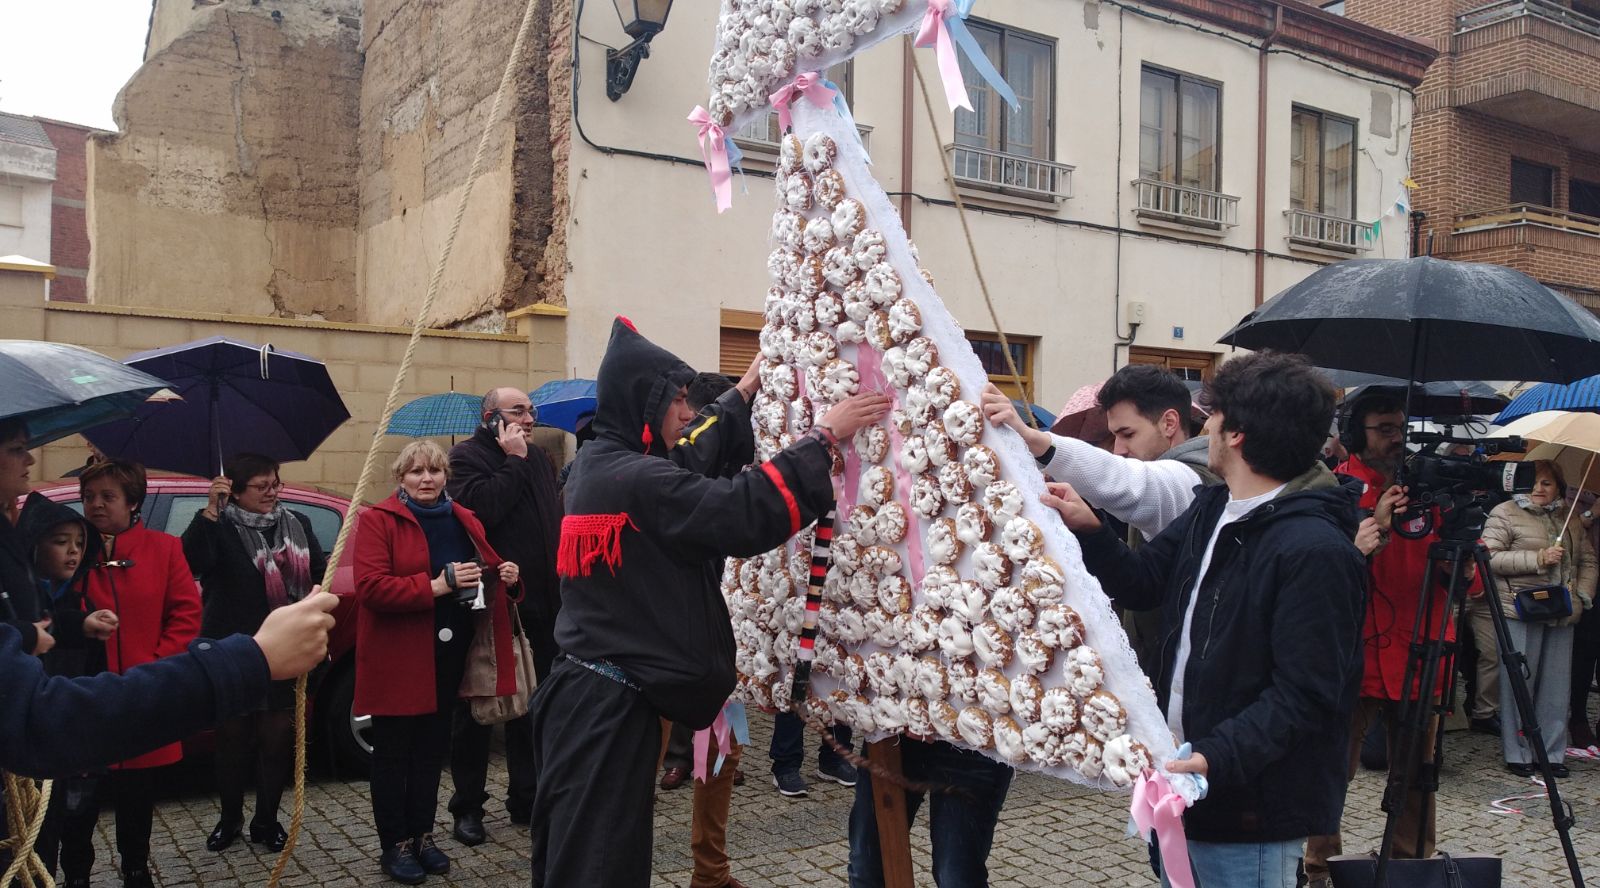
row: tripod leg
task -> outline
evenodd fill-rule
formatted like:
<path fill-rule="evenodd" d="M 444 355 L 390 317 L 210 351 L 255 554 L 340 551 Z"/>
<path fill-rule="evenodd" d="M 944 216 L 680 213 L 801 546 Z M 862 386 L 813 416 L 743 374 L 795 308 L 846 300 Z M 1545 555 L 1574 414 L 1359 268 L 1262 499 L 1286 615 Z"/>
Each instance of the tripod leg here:
<path fill-rule="evenodd" d="M 1544 778 L 1553 823 L 1557 831 L 1575 888 L 1582 888 L 1584 881 L 1571 836 L 1571 828 L 1575 822 L 1570 807 L 1562 800 L 1538 723 L 1527 679 L 1525 654 L 1515 646 L 1490 567 L 1487 550 L 1480 544 L 1475 547 L 1475 558 L 1480 575 L 1483 579 L 1489 612 L 1494 623 L 1505 669 L 1502 678 L 1510 684 L 1511 694 L 1525 738 Z M 1502 720 L 1512 713 L 1501 712 Z"/>

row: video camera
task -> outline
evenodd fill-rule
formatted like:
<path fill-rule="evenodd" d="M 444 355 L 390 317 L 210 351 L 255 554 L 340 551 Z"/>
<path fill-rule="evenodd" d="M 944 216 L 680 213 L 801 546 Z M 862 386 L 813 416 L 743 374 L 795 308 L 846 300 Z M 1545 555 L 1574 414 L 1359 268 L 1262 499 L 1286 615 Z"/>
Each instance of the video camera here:
<path fill-rule="evenodd" d="M 1437 530 L 1445 540 L 1475 542 L 1480 536 L 1490 508 L 1514 494 L 1532 492 L 1536 473 L 1534 463 L 1518 461 L 1490 461 L 1490 457 L 1502 454 L 1527 452 L 1526 442 L 1518 437 L 1487 439 L 1462 438 L 1433 432 L 1411 433 L 1408 440 L 1422 449 L 1407 457 L 1400 482 L 1409 488 L 1408 515 L 1419 514 L 1424 519 L 1420 529 L 1407 529 L 1408 521 L 1396 516 L 1395 532 L 1406 538 L 1419 539 Z M 1447 446 L 1472 447 L 1471 453 L 1445 454 L 1437 452 Z"/>

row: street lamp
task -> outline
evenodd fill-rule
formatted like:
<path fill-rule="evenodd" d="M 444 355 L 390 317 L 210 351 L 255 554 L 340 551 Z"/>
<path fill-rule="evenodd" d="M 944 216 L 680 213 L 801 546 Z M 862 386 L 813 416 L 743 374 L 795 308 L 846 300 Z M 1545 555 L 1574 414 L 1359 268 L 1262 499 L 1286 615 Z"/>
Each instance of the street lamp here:
<path fill-rule="evenodd" d="M 607 68 L 606 91 L 609 100 L 616 101 L 629 90 L 641 60 L 649 56 L 649 41 L 664 28 L 673 0 L 613 0 L 624 30 L 634 41 L 621 50 L 607 50 Z"/>

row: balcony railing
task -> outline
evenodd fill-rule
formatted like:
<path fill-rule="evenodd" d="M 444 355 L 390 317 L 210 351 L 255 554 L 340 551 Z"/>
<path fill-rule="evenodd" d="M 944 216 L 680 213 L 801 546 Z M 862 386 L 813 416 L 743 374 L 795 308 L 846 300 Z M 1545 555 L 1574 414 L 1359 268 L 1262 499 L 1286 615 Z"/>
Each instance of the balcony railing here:
<path fill-rule="evenodd" d="M 1600 19 L 1575 10 L 1554 0 L 1500 0 L 1477 8 L 1456 17 L 1456 34 L 1525 16 L 1533 16 L 1595 37 L 1600 38 Z"/>
<path fill-rule="evenodd" d="M 1370 224 L 1347 218 L 1323 214 L 1297 209 L 1291 209 L 1284 212 L 1288 218 L 1290 231 L 1288 237 L 1291 242 L 1329 249 L 1351 252 L 1372 248 L 1368 236 L 1374 227 Z"/>
<path fill-rule="evenodd" d="M 782 134 L 779 128 L 777 113 L 769 113 L 764 116 L 755 118 L 733 132 L 734 141 L 744 148 L 775 155 L 779 152 L 779 140 Z M 857 123 L 857 128 L 862 140 L 863 145 L 870 153 L 870 135 L 872 127 Z"/>
<path fill-rule="evenodd" d="M 1150 218 L 1212 228 L 1231 227 L 1237 225 L 1238 197 L 1147 178 L 1133 180 L 1137 195 L 1136 214 L 1141 218 Z"/>
<path fill-rule="evenodd" d="M 946 150 L 956 180 L 963 185 L 1018 194 L 1041 199 L 1063 200 L 1072 197 L 1071 178 L 1074 166 L 964 145 L 946 145 Z"/>
<path fill-rule="evenodd" d="M 1501 208 L 1484 210 L 1457 216 L 1454 233 L 1459 234 L 1523 225 L 1549 228 L 1594 237 L 1600 237 L 1600 218 L 1583 215 L 1532 204 L 1522 203 Z"/>

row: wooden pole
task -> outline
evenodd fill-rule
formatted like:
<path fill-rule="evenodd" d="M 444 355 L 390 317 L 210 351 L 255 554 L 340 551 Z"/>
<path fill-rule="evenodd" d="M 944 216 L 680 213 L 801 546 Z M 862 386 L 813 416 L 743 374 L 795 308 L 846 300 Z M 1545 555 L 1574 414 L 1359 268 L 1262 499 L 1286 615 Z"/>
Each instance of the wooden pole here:
<path fill-rule="evenodd" d="M 872 785 L 880 853 L 883 869 L 883 883 L 886 888 L 914 888 L 913 870 L 910 851 L 909 832 L 905 792 L 902 788 L 882 780 L 873 780 Z M 869 760 L 897 775 L 902 774 L 901 751 L 898 738 L 890 738 L 867 744 L 867 755 Z"/>

